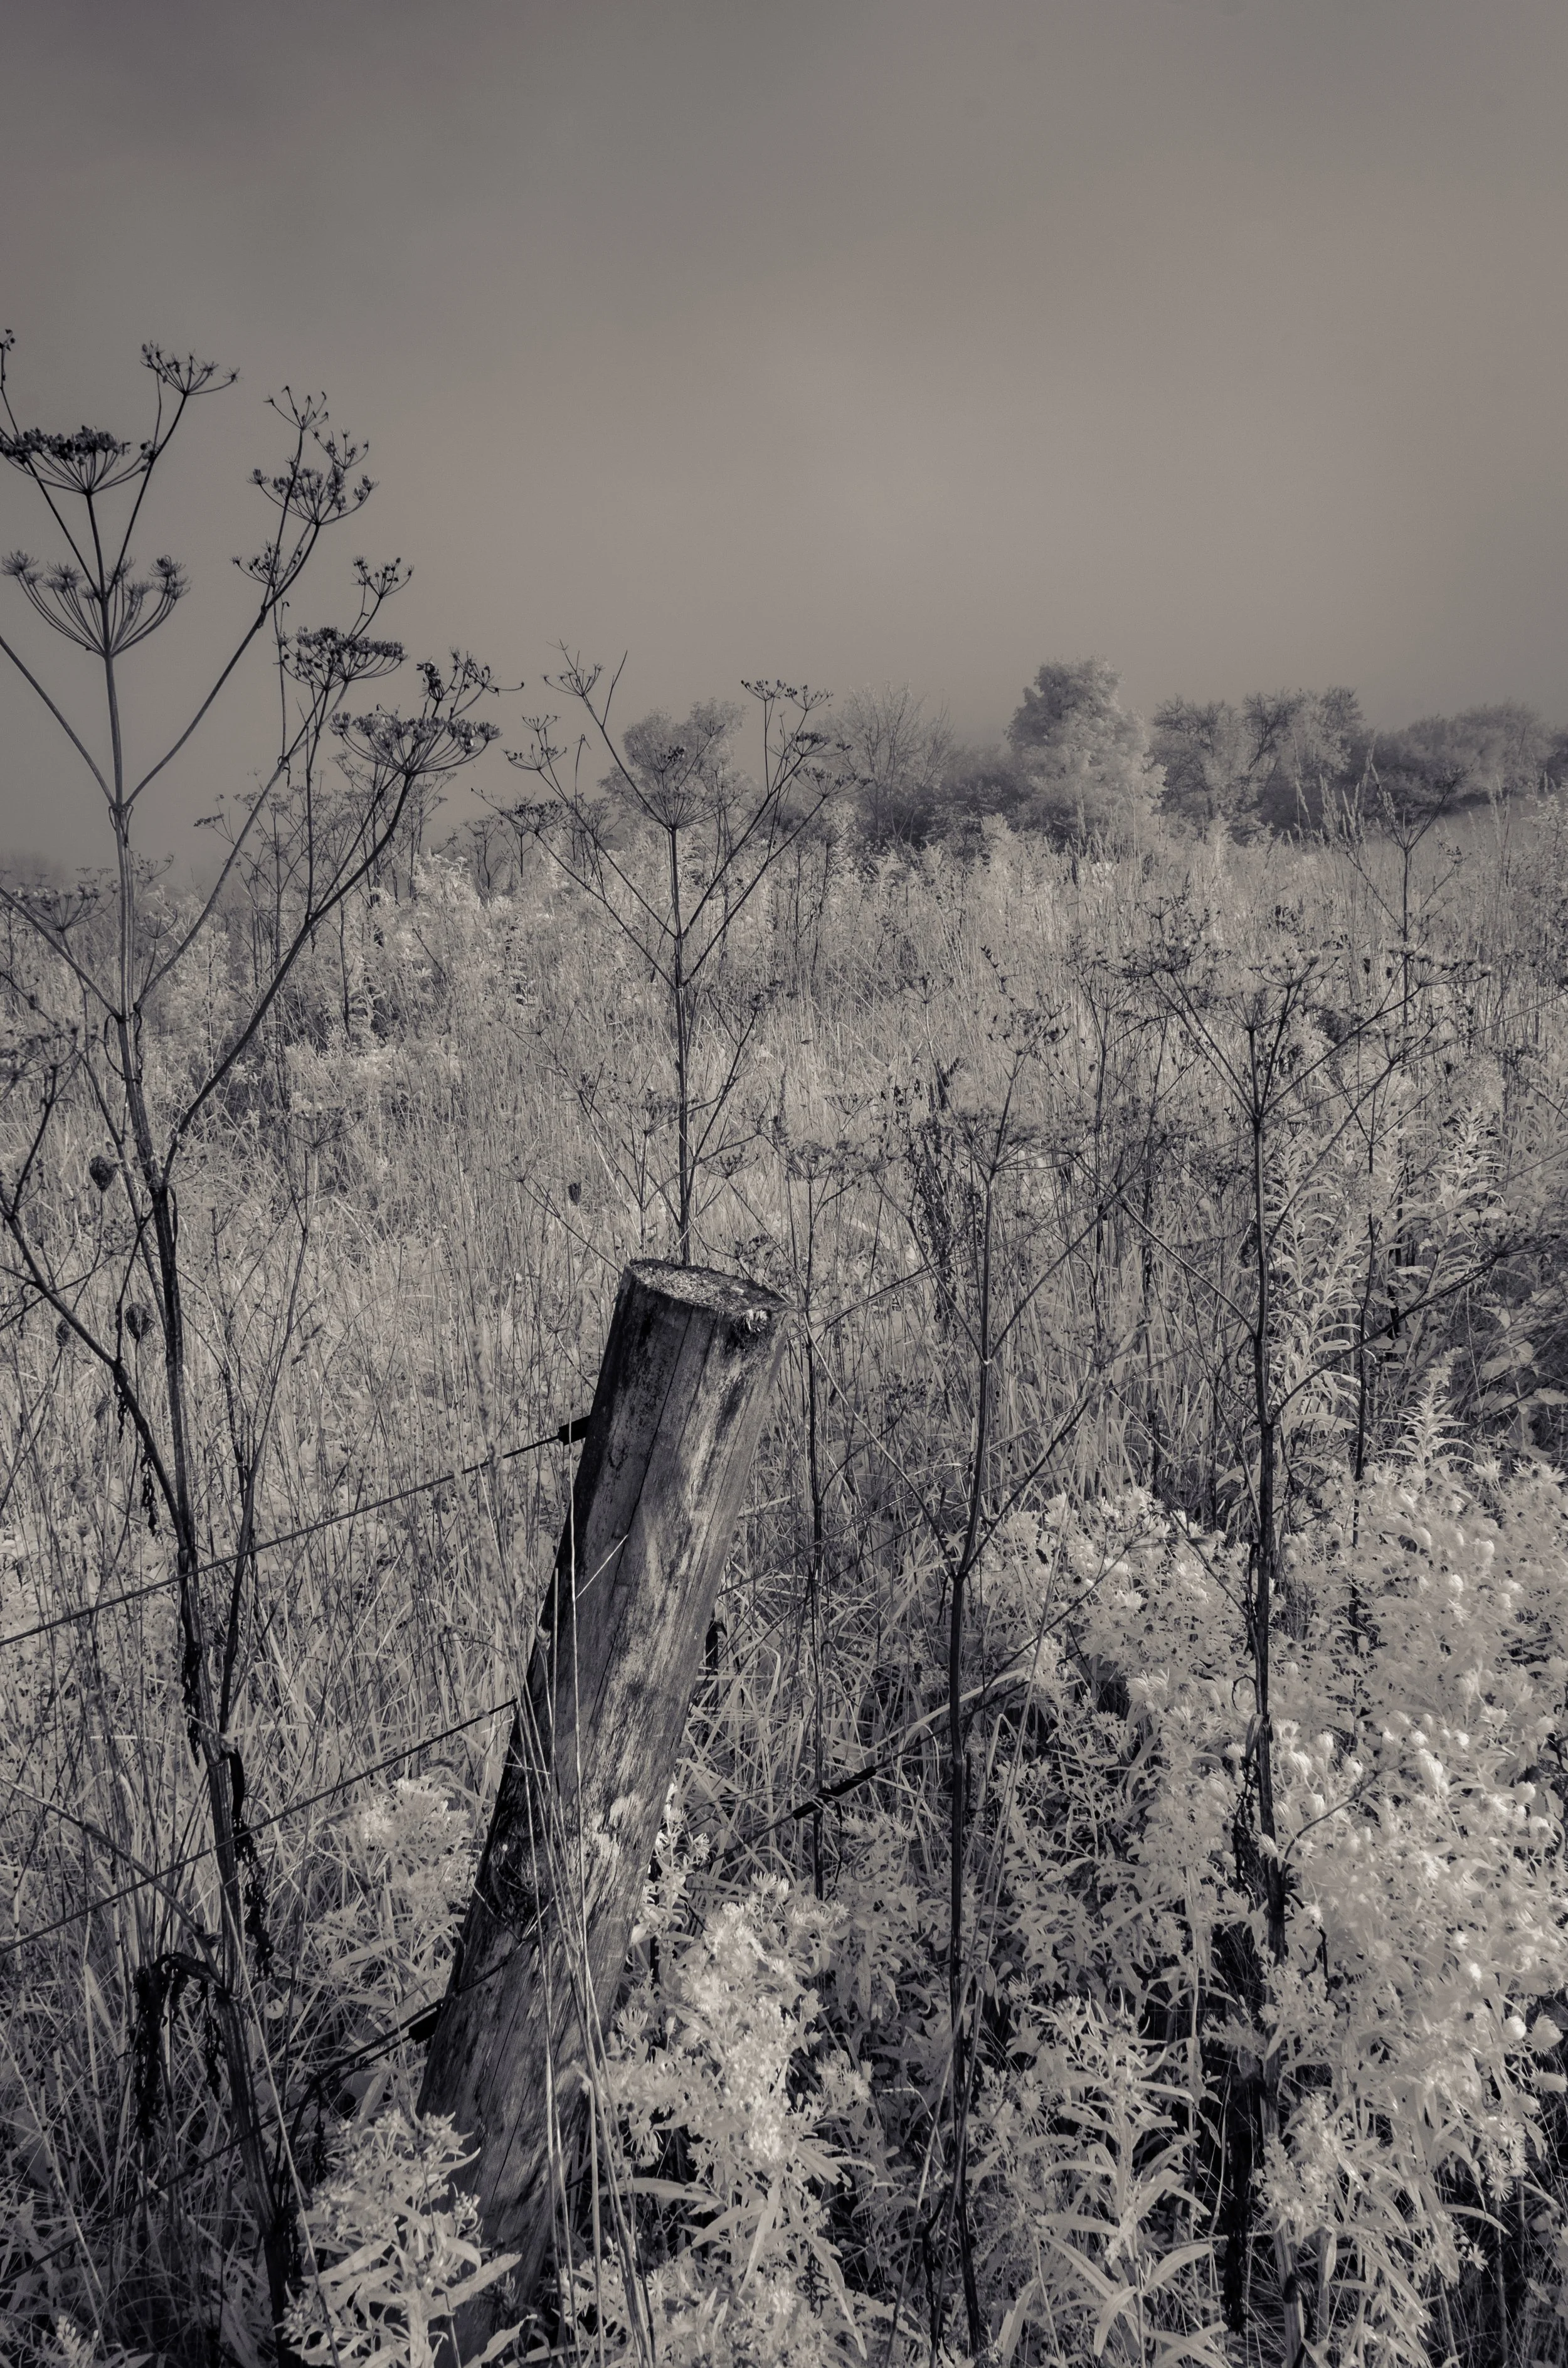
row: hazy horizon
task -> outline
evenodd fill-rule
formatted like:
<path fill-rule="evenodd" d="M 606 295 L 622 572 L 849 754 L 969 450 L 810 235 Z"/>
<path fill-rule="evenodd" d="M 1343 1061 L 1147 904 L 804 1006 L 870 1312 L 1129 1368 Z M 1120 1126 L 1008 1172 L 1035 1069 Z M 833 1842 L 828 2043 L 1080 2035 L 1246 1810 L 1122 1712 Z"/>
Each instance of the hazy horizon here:
<path fill-rule="evenodd" d="M 326 387 L 335 415 L 369 438 L 379 494 L 301 598 L 299 623 L 332 616 L 354 551 L 410 560 L 415 580 L 390 622 L 415 655 L 461 643 L 528 690 L 497 712 L 513 742 L 557 640 L 612 662 L 630 652 L 621 717 L 724 694 L 759 672 L 834 687 L 906 680 L 970 739 L 994 738 L 1042 660 L 1105 655 L 1132 704 L 1347 682 L 1378 725 L 1517 699 L 1568 722 L 1561 653 L 1565 495 L 1555 391 L 1568 348 L 1558 259 L 1568 184 L 1558 125 L 1568 71 L 1568 14 L 1525 0 L 1077 0 L 1072 5 L 800 0 L 762 7 L 344 0 L 251 10 L 178 0 L 11 0 L 0 165 L 11 235 L 0 318 L 18 337 L 10 377 L 23 421 L 143 433 L 142 338 L 215 356 L 241 382 L 201 412 L 139 556 L 168 549 L 192 565 L 195 595 L 133 666 L 132 728 L 175 727 L 244 592 L 228 558 L 260 536 L 245 472 L 278 450 L 261 399 L 279 383 Z M 7 668 L 0 848 L 70 860 L 100 848 L 89 797 Z M 148 821 L 149 843 L 191 854 L 187 824 L 260 760 L 261 691 L 205 734 Z M 78 697 L 92 684 L 2 586 L 0 629 Z M 25 484 L 5 472 L 0 546 L 52 552 Z"/>

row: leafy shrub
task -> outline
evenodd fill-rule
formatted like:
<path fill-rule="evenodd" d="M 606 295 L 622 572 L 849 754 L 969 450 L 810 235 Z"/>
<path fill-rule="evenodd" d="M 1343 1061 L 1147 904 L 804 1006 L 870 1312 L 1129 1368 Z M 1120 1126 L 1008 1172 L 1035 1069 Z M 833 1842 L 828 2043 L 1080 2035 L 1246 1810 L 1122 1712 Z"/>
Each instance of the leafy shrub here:
<path fill-rule="evenodd" d="M 647 1930 L 660 1938 L 660 1976 L 644 1980 L 622 2009 L 606 2069 L 607 2100 L 622 2129 L 649 2260 L 640 2305 L 630 2300 L 619 2256 L 607 2255 L 579 2270 L 569 2301 L 574 2324 L 616 2346 L 611 2356 L 631 2358 L 639 2308 L 645 2309 L 657 2359 L 676 2362 L 778 2362 L 806 2368 L 863 2356 L 866 2311 L 847 2291 L 829 2226 L 829 2200 L 853 2169 L 837 2138 L 865 2117 L 866 2082 L 821 2029 L 821 2004 L 808 1979 L 824 1965 L 835 1917 L 778 1878 L 758 1878 L 743 1896 L 728 1898 L 689 1931 L 674 1923 L 669 1899 L 656 1904 Z M 661 1838 L 660 1860 L 676 1855 L 669 1833 Z"/>
<path fill-rule="evenodd" d="M 454 2182 L 472 2157 L 444 2116 L 412 2116 L 394 2104 L 367 2123 L 350 2127 L 341 2142 L 332 2176 L 318 2192 L 304 2218 L 312 2270 L 288 2319 L 288 2336 L 308 2368 L 349 2368 L 349 2362 L 383 2362 L 403 2368 L 432 2368 L 459 2313 L 506 2278 L 517 2256 L 486 2257 L 478 2232 L 479 2205 Z M 472 2368 L 502 2357 L 519 2331 L 516 2326 L 498 2331 L 463 2366 Z"/>

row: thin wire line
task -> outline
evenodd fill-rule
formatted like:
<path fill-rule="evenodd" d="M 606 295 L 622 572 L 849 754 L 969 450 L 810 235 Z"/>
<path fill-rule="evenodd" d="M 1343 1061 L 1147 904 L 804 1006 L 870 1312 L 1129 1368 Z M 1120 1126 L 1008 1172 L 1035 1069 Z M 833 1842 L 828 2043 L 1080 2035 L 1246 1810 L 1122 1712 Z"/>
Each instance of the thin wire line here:
<path fill-rule="evenodd" d="M 447 1728 L 422 1736 L 382 1759 L 338 1779 L 332 1784 L 262 1817 L 246 1821 L 246 1832 L 253 1835 L 267 1829 L 324 1801 L 451 1736 L 517 1706 L 513 1695 Z M 161 1868 L 156 1869 L 115 1892 L 98 1897 L 45 1925 L 0 1942 L 0 1956 L 5 1956 L 97 1913 L 212 1856 L 217 1844 L 210 1843 Z"/>
<path fill-rule="evenodd" d="M 309 1524 L 257 1542 L 251 1550 L 257 1553 L 301 1539 L 369 1513 L 383 1509 L 449 1483 L 485 1472 L 497 1463 L 512 1460 L 552 1444 L 570 1444 L 584 1436 L 587 1417 L 574 1417 L 539 1438 L 408 1486 L 379 1498 L 363 1502 Z M 233 1556 L 219 1556 L 197 1565 L 196 1576 L 232 1565 Z"/>
<path fill-rule="evenodd" d="M 99 1599 L 92 1604 L 58 1615 L 27 1629 L 0 1637 L 0 1648 L 19 1645 L 82 1620 L 96 1617 L 98 1613 L 164 1592 L 174 1583 L 175 1574 L 169 1574 L 141 1587 L 111 1597 Z"/>
<path fill-rule="evenodd" d="M 494 1463 L 513 1460 L 552 1444 L 573 1444 L 584 1435 L 587 1417 L 578 1417 L 561 1424 L 554 1431 L 467 1465 L 459 1467 L 379 1498 L 359 1503 L 317 1520 L 254 1543 L 249 1551 L 255 1554 L 300 1541 L 358 1518 L 394 1506 L 414 1497 L 491 1469 Z M 0 1636 L 0 1648 L 16 1645 L 110 1610 L 144 1600 L 175 1585 L 178 1573 L 171 1572 L 159 1579 L 60 1614 L 27 1629 Z M 192 1577 L 232 1565 L 231 1554 L 213 1557 L 196 1565 Z"/>
<path fill-rule="evenodd" d="M 333 2079 L 388 2054 L 403 2041 L 422 2037 L 421 2026 L 434 2021 L 439 2011 L 440 2000 L 403 2019 L 399 2023 L 335 2058 L 312 2075 L 292 2111 L 296 2118 L 314 2092 Z M 153 2202 L 169 2202 L 179 2184 L 236 2150 L 242 2140 L 233 2135 L 177 2171 L 174 2179 L 164 2184 L 149 2182 L 150 2189 L 106 2215 L 106 2226 L 117 2226 Z M 42 2255 L 31 2255 L 27 2265 L 29 2270 L 40 2269 L 85 2242 L 78 2232 Z M 283 2128 L 283 2117 L 275 2112 L 264 2119 L 260 2133 L 265 2137 Z"/>

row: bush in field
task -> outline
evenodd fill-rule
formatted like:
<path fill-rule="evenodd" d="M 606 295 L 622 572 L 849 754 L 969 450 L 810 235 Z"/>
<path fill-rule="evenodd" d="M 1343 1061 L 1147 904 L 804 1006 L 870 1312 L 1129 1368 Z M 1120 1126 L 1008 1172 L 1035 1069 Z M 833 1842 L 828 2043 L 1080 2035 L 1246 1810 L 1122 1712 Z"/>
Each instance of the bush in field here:
<path fill-rule="evenodd" d="M 608 2338 L 615 2357 L 638 2357 L 636 2336 L 645 2326 L 660 2361 L 838 2362 L 865 2356 L 866 2304 L 848 2293 L 830 2226 L 830 2203 L 855 2170 L 835 2137 L 866 2120 L 867 2083 L 840 2051 L 824 2040 L 821 2003 L 809 1980 L 826 1964 L 835 1916 L 775 1876 L 722 1902 L 691 1930 L 673 1912 L 672 1885 L 652 1899 L 642 1930 L 660 1939 L 660 1978 L 643 1984 L 622 2010 L 607 2071 L 607 2106 L 624 2132 L 626 2188 L 641 2224 L 642 2291 L 633 2300 L 616 2254 L 589 2260 L 576 2271 L 569 2307 L 585 2346 Z M 660 1863 L 676 1861 L 676 1842 L 668 1831 L 660 1838 Z"/>
<path fill-rule="evenodd" d="M 1469 1469 L 1428 1432 L 1404 1458 L 1335 1497 L 1291 1548 L 1291 1602 L 1277 1663 L 1278 1852 L 1289 1892 L 1288 1952 L 1275 1964 L 1248 1890 L 1234 1778 L 1247 1749 L 1247 1725 L 1224 1670 L 1235 1647 L 1235 1558 L 1145 1504 L 1109 1505 L 1089 1531 L 1049 1525 L 1030 1559 L 1076 1602 L 1040 1672 L 1048 1722 L 1078 1731 L 1072 1756 L 1098 1773 L 1075 1813 L 1125 1837 L 1096 1865 L 1094 1911 L 1066 1884 L 1051 1925 L 1017 1937 L 1026 1960 L 1010 1982 L 1012 2055 L 1048 2048 L 1053 1971 L 1170 2037 L 1198 2114 L 1187 2125 L 1226 2235 L 1225 2284 L 1239 2298 L 1251 2215 L 1313 2294 L 1316 2337 L 1339 2359 L 1424 2359 L 1426 2303 L 1467 2259 L 1471 2210 L 1504 2205 L 1520 2180 L 1545 2180 L 1545 2210 L 1559 2211 L 1542 2100 L 1560 2093 L 1559 2029 L 1544 2008 L 1568 1987 L 1559 1748 L 1568 1676 L 1568 1510 L 1556 1475 Z M 1022 1767 L 998 1873 L 1000 1896 L 1041 1899 L 1060 1825 L 1045 1808 L 1072 1759 L 1058 1745 Z M 1078 1668 L 1117 1676 L 1126 1708 L 1095 1717 Z M 1256 2112 L 1271 2065 L 1278 2111 L 1271 2127 Z"/>
<path fill-rule="evenodd" d="M 434 2368 L 449 2349 L 456 2316 L 505 2278 L 516 2256 L 486 2257 L 480 2239 L 478 2205 L 456 2182 L 471 2158 L 443 2117 L 409 2117 L 396 2105 L 350 2132 L 304 2218 L 312 2267 L 308 2286 L 285 2320 L 288 2337 L 304 2368 L 348 2368 L 348 2363 L 383 2362 L 395 2368 Z M 480 2368 L 507 2351 L 519 2330 L 516 2326 L 497 2331 L 462 2367 Z"/>

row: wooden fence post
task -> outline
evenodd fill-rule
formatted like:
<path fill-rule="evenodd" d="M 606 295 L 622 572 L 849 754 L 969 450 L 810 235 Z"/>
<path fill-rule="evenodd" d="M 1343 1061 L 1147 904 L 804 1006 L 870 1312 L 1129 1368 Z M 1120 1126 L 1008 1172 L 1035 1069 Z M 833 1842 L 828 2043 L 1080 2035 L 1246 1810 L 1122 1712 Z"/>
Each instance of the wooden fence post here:
<path fill-rule="evenodd" d="M 490 2247 L 519 2254 L 513 2291 L 526 2303 L 537 2283 L 553 2225 L 559 2135 L 581 2109 L 584 2067 L 614 2004 L 678 1745 L 701 1667 L 706 1636 L 785 1339 L 785 1303 L 758 1284 L 651 1260 L 628 1267 L 619 1287 L 562 1541 L 519 1703 L 479 1874 L 427 2057 L 420 2110 L 449 2114 L 479 2153 L 468 2174 Z"/>

